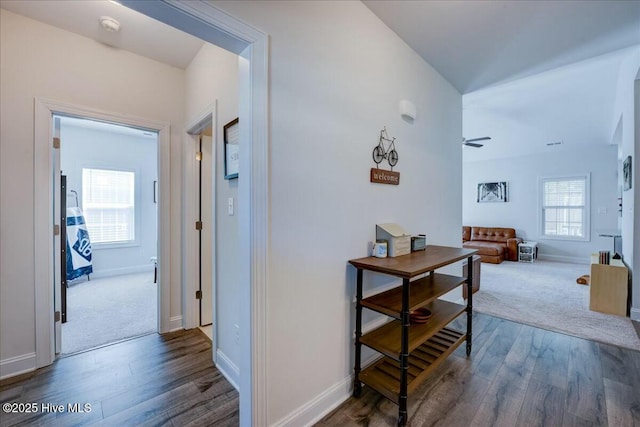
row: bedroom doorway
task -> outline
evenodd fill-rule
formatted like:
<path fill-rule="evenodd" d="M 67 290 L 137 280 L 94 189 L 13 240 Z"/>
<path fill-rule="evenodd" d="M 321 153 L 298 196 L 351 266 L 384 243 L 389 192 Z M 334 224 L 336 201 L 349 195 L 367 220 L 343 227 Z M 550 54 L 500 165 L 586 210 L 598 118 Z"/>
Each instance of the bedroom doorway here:
<path fill-rule="evenodd" d="M 203 226 L 198 230 L 199 238 L 199 268 L 200 272 L 199 289 L 200 293 L 199 304 L 199 327 L 211 326 L 213 322 L 213 297 L 215 266 L 214 248 L 215 231 L 214 233 L 215 217 L 213 213 L 215 189 L 213 169 L 214 156 L 213 149 L 212 126 L 208 126 L 198 137 L 200 157 L 199 166 L 199 183 L 198 187 L 199 195 L 198 207 L 200 220 Z"/>
<path fill-rule="evenodd" d="M 217 268 L 216 245 L 216 152 L 214 142 L 214 122 L 216 115 L 215 102 L 197 119 L 187 126 L 184 149 L 185 157 L 185 214 L 189 219 L 187 223 L 195 222 L 196 226 L 185 229 L 185 244 L 194 253 L 189 265 L 185 265 L 184 273 L 186 285 L 185 294 L 189 313 L 187 323 L 193 327 L 197 327 L 208 336 L 212 343 L 213 348 L 217 348 L 216 287 Z"/>
<path fill-rule="evenodd" d="M 54 159 L 54 169 L 61 180 L 54 200 L 59 201 L 60 247 L 55 259 L 57 281 L 56 294 L 60 301 L 61 327 L 56 329 L 56 353 L 68 355 L 158 331 L 158 279 L 157 275 L 158 231 L 158 132 L 116 123 L 97 120 L 91 118 L 53 114 L 54 134 L 58 139 L 60 148 Z"/>

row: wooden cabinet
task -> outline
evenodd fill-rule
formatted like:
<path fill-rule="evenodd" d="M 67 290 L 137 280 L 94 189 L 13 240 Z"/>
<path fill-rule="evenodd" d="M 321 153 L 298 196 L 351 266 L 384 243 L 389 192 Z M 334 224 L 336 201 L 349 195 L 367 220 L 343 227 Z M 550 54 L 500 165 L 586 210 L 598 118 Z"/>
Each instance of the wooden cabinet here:
<path fill-rule="evenodd" d="M 617 259 L 612 259 L 609 264 L 599 264 L 597 254 L 591 256 L 590 289 L 590 299 L 589 308 L 594 311 L 623 316 L 627 316 L 628 294 L 628 270 L 622 261 Z"/>
<path fill-rule="evenodd" d="M 469 273 L 466 278 L 437 273 L 437 269 L 464 259 L 471 265 L 475 250 L 429 245 L 425 250 L 393 258 L 382 258 L 368 257 L 349 261 L 357 270 L 355 362 L 354 396 L 360 397 L 363 382 L 399 406 L 398 425 L 405 425 L 408 419 L 407 408 L 408 395 L 444 360 L 460 345 L 466 341 L 467 357 L 471 351 L 472 323 L 472 291 L 473 269 L 468 269 Z M 363 299 L 363 273 L 366 270 L 402 278 L 402 285 L 387 291 Z M 373 310 L 395 319 L 372 331 L 362 335 L 362 308 Z M 465 306 L 444 301 L 437 298 L 462 285 L 467 286 L 469 297 Z M 361 348 L 364 344 L 380 353 L 381 357 L 365 368 L 361 368 Z M 429 308 L 433 316 L 425 323 L 410 324 L 410 312 L 423 307 Z M 467 313 L 467 332 L 458 331 L 446 325 L 465 312 Z"/>

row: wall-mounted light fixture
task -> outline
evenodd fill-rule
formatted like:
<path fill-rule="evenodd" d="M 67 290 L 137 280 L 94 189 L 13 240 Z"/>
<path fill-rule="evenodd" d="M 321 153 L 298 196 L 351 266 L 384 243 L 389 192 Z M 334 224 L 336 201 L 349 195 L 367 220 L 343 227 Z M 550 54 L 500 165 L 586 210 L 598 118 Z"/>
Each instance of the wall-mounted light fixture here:
<path fill-rule="evenodd" d="M 411 121 L 415 120 L 416 116 L 416 108 L 415 104 L 408 100 L 401 100 L 399 104 L 399 108 L 401 116 L 405 119 Z"/>

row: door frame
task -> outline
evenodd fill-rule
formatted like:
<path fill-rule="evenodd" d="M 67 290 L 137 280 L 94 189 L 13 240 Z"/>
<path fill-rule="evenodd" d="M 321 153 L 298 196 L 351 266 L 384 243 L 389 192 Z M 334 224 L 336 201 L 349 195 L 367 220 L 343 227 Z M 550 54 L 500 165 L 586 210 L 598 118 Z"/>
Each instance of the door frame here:
<path fill-rule="evenodd" d="M 240 426 L 268 425 L 267 404 L 267 298 L 269 275 L 269 160 L 269 38 L 267 34 L 236 18 L 208 2 L 166 0 L 152 1 L 120 0 L 123 5 L 239 55 L 239 78 L 240 156 L 238 192 L 239 261 L 240 276 L 238 286 L 239 299 L 246 303 L 240 304 L 240 357 L 239 364 Z"/>
<path fill-rule="evenodd" d="M 34 259 L 39 261 L 35 262 L 36 368 L 50 365 L 56 358 L 55 348 L 56 342 L 54 311 L 54 296 L 56 279 L 54 269 L 54 246 L 51 241 L 54 237 L 54 224 L 51 216 L 54 211 L 55 195 L 60 190 L 54 188 L 54 158 L 59 154 L 59 150 L 53 148 L 53 115 L 74 116 L 126 125 L 158 132 L 158 177 L 159 185 L 157 234 L 158 240 L 158 332 L 165 332 L 169 331 L 170 287 L 169 275 L 170 255 L 170 202 L 169 163 L 170 141 L 170 125 L 166 122 L 132 117 L 87 107 L 74 105 L 42 98 L 35 98 L 34 139 Z"/>

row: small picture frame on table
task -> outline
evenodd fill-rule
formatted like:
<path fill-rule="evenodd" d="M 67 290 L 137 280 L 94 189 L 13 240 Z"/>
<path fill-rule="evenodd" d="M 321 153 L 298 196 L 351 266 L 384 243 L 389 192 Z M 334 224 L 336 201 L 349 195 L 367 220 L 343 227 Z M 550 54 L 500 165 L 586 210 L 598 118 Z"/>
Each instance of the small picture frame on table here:
<path fill-rule="evenodd" d="M 224 179 L 233 179 L 238 178 L 239 166 L 239 124 L 238 126 L 239 119 L 237 118 L 224 125 L 224 160 L 225 162 Z"/>

